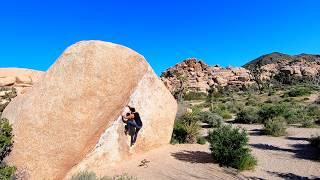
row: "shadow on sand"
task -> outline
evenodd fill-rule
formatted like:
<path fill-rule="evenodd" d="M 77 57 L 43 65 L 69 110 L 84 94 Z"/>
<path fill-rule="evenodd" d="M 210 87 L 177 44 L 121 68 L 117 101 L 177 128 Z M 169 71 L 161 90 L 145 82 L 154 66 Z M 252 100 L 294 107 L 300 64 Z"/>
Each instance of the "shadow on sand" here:
<path fill-rule="evenodd" d="M 301 176 L 291 173 L 282 173 L 278 172 L 266 171 L 269 173 L 273 175 L 275 175 L 279 177 L 284 179 L 297 180 L 320 180 L 320 177 L 314 177 L 314 176 L 310 178 L 310 177 Z"/>
<path fill-rule="evenodd" d="M 260 143 L 261 144 L 250 144 L 250 146 L 251 146 L 258 149 L 266 150 L 279 151 L 283 151 L 293 153 L 296 158 L 298 158 L 310 160 L 319 160 L 318 157 L 318 152 L 317 148 L 315 148 L 308 144 L 294 144 L 290 146 L 293 148 L 283 148 L 268 144 L 264 144 Z"/>
<path fill-rule="evenodd" d="M 251 129 L 253 130 L 248 130 L 248 134 L 252 136 L 260 136 L 264 135 L 264 133 L 262 129 Z"/>
<path fill-rule="evenodd" d="M 206 152 L 198 151 L 189 151 L 186 150 L 182 151 L 170 154 L 176 159 L 182 161 L 184 161 L 192 163 L 213 163 L 213 159 L 210 153 Z"/>

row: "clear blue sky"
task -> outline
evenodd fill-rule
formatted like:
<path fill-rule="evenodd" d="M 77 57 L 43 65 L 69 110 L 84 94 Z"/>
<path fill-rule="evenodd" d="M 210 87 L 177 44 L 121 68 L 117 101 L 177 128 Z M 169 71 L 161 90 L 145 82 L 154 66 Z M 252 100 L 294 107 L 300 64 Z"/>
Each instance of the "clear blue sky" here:
<path fill-rule="evenodd" d="M 144 55 L 154 69 L 159 74 L 167 68 L 188 57 L 196 57 L 204 60 L 209 64 L 231 65 L 238 66 L 263 54 L 276 51 L 290 54 L 307 53 L 320 54 L 320 0 L 244 0 L 240 1 L 230 0 L 145 0 L 124 1 L 120 0 L 73 0 L 53 0 L 49 2 L 42 0 L 31 0 L 25 1 L 7 0 L 0 2 L 0 67 L 24 67 L 41 70 L 46 70 L 51 65 L 67 46 L 81 40 L 95 39 L 113 42 L 125 45 Z"/>

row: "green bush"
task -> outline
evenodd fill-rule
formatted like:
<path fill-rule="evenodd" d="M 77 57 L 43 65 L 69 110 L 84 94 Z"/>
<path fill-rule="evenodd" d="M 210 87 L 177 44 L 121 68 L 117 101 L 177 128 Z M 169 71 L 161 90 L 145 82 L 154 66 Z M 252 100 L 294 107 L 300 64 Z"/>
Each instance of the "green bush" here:
<path fill-rule="evenodd" d="M 281 116 L 288 110 L 287 105 L 282 103 L 283 104 L 275 104 L 277 105 L 271 104 L 266 104 L 262 105 L 262 106 L 258 112 L 258 116 L 260 117 L 260 121 L 263 123 L 266 122 L 266 121 L 278 116 Z"/>
<path fill-rule="evenodd" d="M 185 123 L 184 122 L 183 127 L 186 133 L 185 141 L 186 143 L 190 143 L 192 144 L 197 142 L 197 138 L 199 134 L 200 128 L 200 124 L 199 126 L 198 122 L 194 122 L 190 123 Z"/>
<path fill-rule="evenodd" d="M 246 107 L 240 111 L 240 112 L 236 114 L 235 122 L 239 123 L 250 124 L 257 123 L 261 123 L 260 119 L 258 115 L 258 113 L 259 109 L 256 107 L 248 106 L 250 107 Z"/>
<path fill-rule="evenodd" d="M 231 114 L 228 110 L 223 110 L 225 111 L 222 111 L 218 114 L 224 119 L 232 119 L 232 115 Z"/>
<path fill-rule="evenodd" d="M 71 180 L 137 180 L 137 178 L 133 176 L 130 176 L 126 174 L 118 175 L 112 177 L 106 176 L 99 178 L 98 178 L 94 172 L 82 171 L 72 176 Z"/>
<path fill-rule="evenodd" d="M 3 180 L 9 180 L 14 179 L 14 174 L 16 170 L 16 167 L 12 166 L 7 166 L 6 164 L 2 163 L 0 165 L 0 179 Z"/>
<path fill-rule="evenodd" d="M 206 112 L 202 112 L 199 114 L 200 118 L 201 121 L 207 123 L 211 126 L 215 128 L 218 127 L 220 127 L 223 121 L 223 118 L 219 115 L 215 113 L 213 113 L 209 111 L 204 111 Z"/>
<path fill-rule="evenodd" d="M 282 136 L 286 134 L 286 122 L 283 117 L 275 117 L 275 118 L 267 120 L 264 125 L 264 133 L 268 135 L 275 136 Z"/>
<path fill-rule="evenodd" d="M 171 141 L 171 144 L 176 144 L 185 143 L 186 136 L 187 134 L 186 130 L 185 130 L 182 122 L 178 121 L 176 121 L 174 125 Z"/>
<path fill-rule="evenodd" d="M 238 128 L 234 128 L 230 125 L 224 125 L 219 128 L 215 129 L 209 133 L 208 140 L 210 144 L 210 148 L 213 157 L 216 162 L 221 166 L 233 167 L 241 170 L 252 169 L 256 165 L 256 161 L 254 157 L 250 153 L 250 149 L 246 146 L 248 146 L 248 137 L 247 132 Z"/>
<path fill-rule="evenodd" d="M 137 180 L 137 177 L 131 176 L 130 176 L 127 174 L 121 174 L 123 175 L 118 175 L 111 177 L 106 176 L 99 179 L 100 180 Z"/>
<path fill-rule="evenodd" d="M 253 170 L 256 165 L 257 165 L 257 161 L 251 154 L 247 154 L 243 156 L 242 156 L 238 162 L 237 165 L 238 169 L 242 171 L 243 170 Z"/>
<path fill-rule="evenodd" d="M 184 100 L 203 100 L 207 98 L 207 94 L 202 92 L 189 92 L 184 95 Z"/>
<path fill-rule="evenodd" d="M 17 169 L 13 166 L 7 166 L 3 160 L 10 152 L 13 144 L 13 140 L 12 139 L 13 137 L 12 132 L 12 128 L 8 120 L 3 118 L 4 119 L 0 119 L 0 179 L 7 180 L 12 179 L 16 170 Z"/>
<path fill-rule="evenodd" d="M 200 120 L 200 116 L 198 112 L 196 114 L 193 110 L 193 112 L 187 112 L 177 121 L 175 123 L 172 136 L 171 141 L 172 144 L 179 143 L 196 143 L 198 135 L 200 130 L 200 126 L 198 122 Z"/>
<path fill-rule="evenodd" d="M 206 141 L 205 137 L 201 136 L 200 135 L 197 139 L 197 143 L 199 144 L 203 144 L 202 145 L 206 143 Z"/>
<path fill-rule="evenodd" d="M 84 172 L 80 172 L 75 175 L 72 176 L 71 180 L 97 180 L 96 174 L 94 172 L 82 171 Z"/>
<path fill-rule="evenodd" d="M 308 88 L 304 87 L 295 87 L 293 88 L 289 91 L 284 94 L 285 97 L 293 97 L 304 96 L 309 95 L 313 92 Z"/>
<path fill-rule="evenodd" d="M 13 144 L 12 135 L 12 128 L 7 119 L 4 118 L 0 120 L 0 161 L 2 162 L 5 157 L 9 154 Z"/>

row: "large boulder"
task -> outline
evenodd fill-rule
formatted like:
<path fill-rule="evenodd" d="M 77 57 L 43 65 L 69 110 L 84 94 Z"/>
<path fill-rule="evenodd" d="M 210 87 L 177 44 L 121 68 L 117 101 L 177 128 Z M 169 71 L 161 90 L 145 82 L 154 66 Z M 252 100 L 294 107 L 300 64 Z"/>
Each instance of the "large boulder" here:
<path fill-rule="evenodd" d="M 8 105 L 3 114 L 13 124 L 14 146 L 11 153 L 7 159 L 8 163 L 26 171 L 26 177 L 33 179 L 61 179 L 69 177 L 74 173 L 83 170 L 95 171 L 99 175 L 105 175 L 108 171 L 109 167 L 129 158 L 133 155 L 144 152 L 156 147 L 169 143 L 172 132 L 177 106 L 176 102 L 170 93 L 156 75 L 142 56 L 130 49 L 119 45 L 98 41 L 82 41 L 68 48 L 64 52 L 39 82 L 34 85 L 24 96 L 18 96 Z M 130 137 L 124 134 L 124 124 L 120 118 L 123 111 L 128 104 L 136 108 L 140 115 L 144 125 L 139 133 L 137 142 L 134 147 L 129 147 Z"/>

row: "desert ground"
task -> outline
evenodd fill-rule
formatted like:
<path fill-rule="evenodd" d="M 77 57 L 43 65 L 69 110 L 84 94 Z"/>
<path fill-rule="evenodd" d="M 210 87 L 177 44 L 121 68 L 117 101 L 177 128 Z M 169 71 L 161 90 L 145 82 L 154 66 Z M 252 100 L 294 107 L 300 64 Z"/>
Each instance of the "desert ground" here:
<path fill-rule="evenodd" d="M 270 179 L 320 179 L 320 162 L 315 160 L 316 149 L 310 146 L 307 140 L 312 134 L 320 134 L 320 129 L 314 128 L 299 128 L 291 127 L 287 129 L 288 134 L 284 137 L 272 137 L 259 134 L 263 125 L 253 125 L 235 124 L 233 125 L 247 129 L 250 138 L 249 142 L 252 152 L 259 162 L 254 171 L 250 171 L 238 172 L 234 169 L 222 167 L 214 163 L 210 154 L 209 145 L 191 144 L 184 144 L 168 145 L 137 156 L 129 161 L 120 164 L 109 171 L 108 175 L 116 175 L 125 172 L 130 175 L 138 177 L 138 179 L 189 179 Z M 140 163 L 144 160 L 150 161 L 146 163 Z"/>

